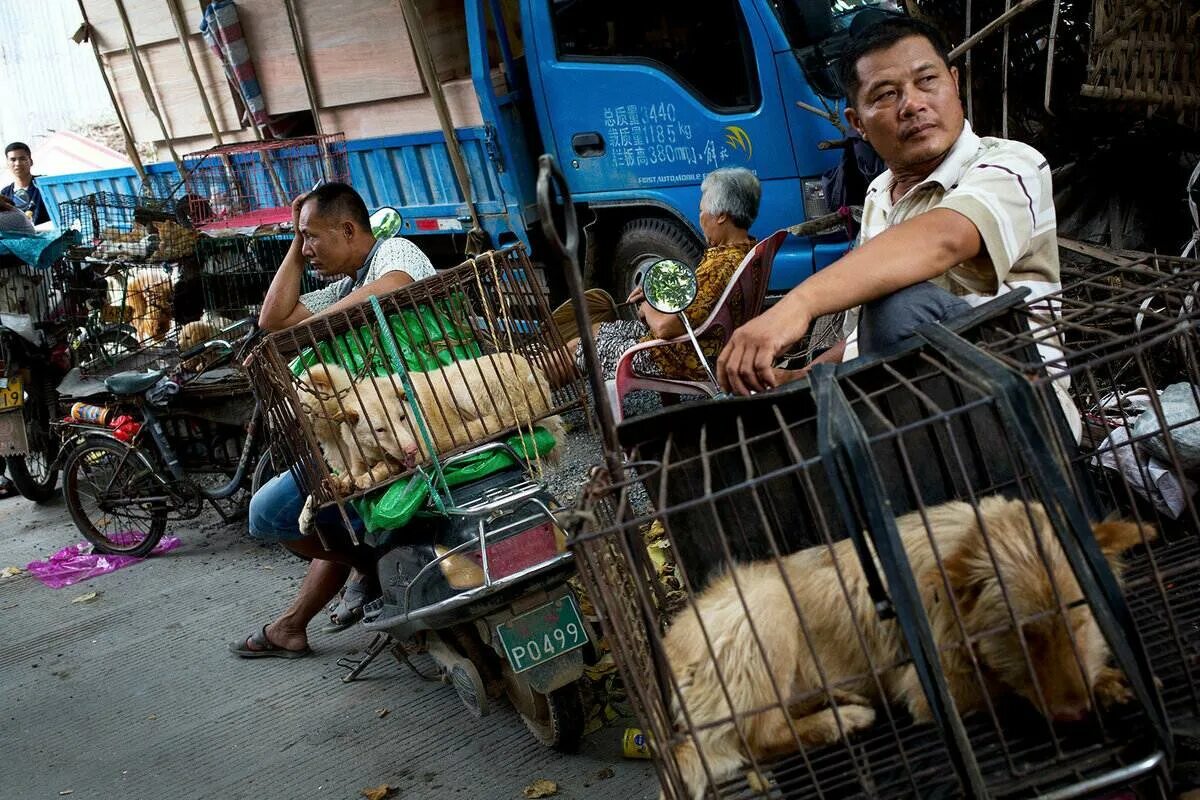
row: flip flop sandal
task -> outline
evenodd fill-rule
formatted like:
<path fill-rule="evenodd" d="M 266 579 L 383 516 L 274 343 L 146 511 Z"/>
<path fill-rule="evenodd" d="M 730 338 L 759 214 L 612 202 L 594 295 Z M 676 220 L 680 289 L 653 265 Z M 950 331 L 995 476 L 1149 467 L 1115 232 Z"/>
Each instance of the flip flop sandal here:
<path fill-rule="evenodd" d="M 362 618 L 366 601 L 366 592 L 365 581 L 358 581 L 347 584 L 340 599 L 329 607 L 330 624 L 322 628 L 323 633 L 332 633 L 347 629 L 352 626 Z"/>
<path fill-rule="evenodd" d="M 281 647 L 269 641 L 266 632 L 266 624 L 260 630 L 256 631 L 243 639 L 229 644 L 230 651 L 238 657 L 247 658 L 271 658 L 269 657 L 292 659 L 304 657 L 312 654 L 312 650 L 307 646 L 300 650 L 294 650 Z"/>

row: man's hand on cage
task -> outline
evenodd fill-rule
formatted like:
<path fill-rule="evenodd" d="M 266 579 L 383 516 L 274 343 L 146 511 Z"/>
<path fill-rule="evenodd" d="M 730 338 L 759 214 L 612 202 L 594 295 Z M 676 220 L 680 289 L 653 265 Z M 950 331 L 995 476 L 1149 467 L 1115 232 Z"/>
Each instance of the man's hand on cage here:
<path fill-rule="evenodd" d="M 786 298 L 773 308 L 737 329 L 720 355 L 717 366 L 717 377 L 722 387 L 731 392 L 744 395 L 775 387 L 778 378 L 772 364 L 777 356 L 806 333 L 811 321 L 811 316 L 795 308 Z"/>

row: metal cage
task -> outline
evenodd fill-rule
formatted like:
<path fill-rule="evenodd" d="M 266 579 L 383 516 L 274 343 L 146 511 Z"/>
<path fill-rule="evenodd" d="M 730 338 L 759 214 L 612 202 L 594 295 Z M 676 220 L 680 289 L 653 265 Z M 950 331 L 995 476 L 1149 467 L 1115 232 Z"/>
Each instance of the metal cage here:
<path fill-rule="evenodd" d="M 311 190 L 316 182 L 349 182 L 350 171 L 344 133 L 226 145 L 186 155 L 184 159 L 186 196 L 189 217 L 197 228 L 254 227 L 285 222 L 291 219 L 291 202 L 294 197 Z"/>
<path fill-rule="evenodd" d="M 174 263 L 194 255 L 197 234 L 185 220 L 178 218 L 174 201 L 109 192 L 99 192 L 59 203 L 61 227 L 80 232 L 80 244 L 70 251 L 70 257 L 96 262 L 117 263 Z"/>
<path fill-rule="evenodd" d="M 232 320 L 257 315 L 276 272 L 290 248 L 293 238 L 290 234 L 269 233 L 263 234 L 224 236 L 202 236 L 197 245 L 197 260 L 199 264 L 199 276 L 205 311 Z M 306 271 L 302 278 L 300 292 L 304 293 L 318 288 L 320 281 L 316 275 Z"/>
<path fill-rule="evenodd" d="M 550 380 L 565 349 L 524 250 L 518 246 L 485 254 L 396 291 L 345 310 L 325 314 L 268 337 L 255 352 L 249 369 L 272 436 L 277 438 L 311 502 L 319 508 L 357 498 L 413 474 L 418 467 L 433 477 L 442 459 L 482 443 L 517 433 L 531 433 L 535 421 L 557 430 L 558 414 L 583 402 L 581 378 L 572 374 L 552 388 Z"/>
<path fill-rule="evenodd" d="M 1200 650 L 1200 608 L 1196 603 L 1200 525 L 1190 499 L 1175 518 L 1140 497 L 1130 477 L 1102 466 L 1104 448 L 1094 428 L 1129 428 L 1123 386 L 1155 391 L 1171 380 L 1200 385 L 1196 356 L 1200 264 L 1164 261 L 1098 272 L 1027 309 L 1019 295 L 1003 298 L 944 328 L 922 330 L 923 341 L 898 354 L 817 371 L 811 382 L 749 398 L 693 404 L 627 422 L 619 430 L 629 458 L 624 476 L 600 472 L 584 492 L 572 547 L 655 755 L 666 797 L 834 797 L 1079 796 L 1141 781 L 1164 782 L 1173 751 L 1172 730 L 1194 724 L 1200 710 L 1193 673 Z M 1193 419 L 1164 419 L 1160 402 L 1139 405 L 1160 425 L 1133 446 L 1160 437 L 1168 456 L 1178 451 L 1171 431 L 1198 427 Z M 1075 444 L 1075 404 L 1090 424 L 1082 445 Z M 1193 469 L 1171 456 L 1165 468 L 1184 478 Z M 1056 309 L 1061 315 L 1055 328 L 1044 321 Z"/>

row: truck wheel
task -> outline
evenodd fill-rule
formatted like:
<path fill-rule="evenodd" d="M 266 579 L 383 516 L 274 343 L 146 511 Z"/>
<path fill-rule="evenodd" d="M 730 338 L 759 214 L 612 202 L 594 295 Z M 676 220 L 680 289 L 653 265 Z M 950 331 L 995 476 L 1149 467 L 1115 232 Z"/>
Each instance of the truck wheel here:
<path fill-rule="evenodd" d="M 702 244 L 690 230 L 675 220 L 659 218 L 639 218 L 626 223 L 620 230 L 614 251 L 611 274 L 617 302 L 623 301 L 635 287 L 639 286 L 646 269 L 657 260 L 664 258 L 674 258 L 696 267 L 703 252 Z"/>
<path fill-rule="evenodd" d="M 586 719 L 579 682 L 575 681 L 546 695 L 535 695 L 538 708 L 537 720 L 522 714 L 523 721 L 539 742 L 560 752 L 573 753 L 578 751 L 582 740 Z"/>

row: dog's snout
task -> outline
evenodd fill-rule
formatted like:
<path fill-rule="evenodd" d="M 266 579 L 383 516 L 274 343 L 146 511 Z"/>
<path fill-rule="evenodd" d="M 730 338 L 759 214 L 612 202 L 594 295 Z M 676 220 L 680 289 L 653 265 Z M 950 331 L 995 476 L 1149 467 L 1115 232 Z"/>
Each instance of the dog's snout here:
<path fill-rule="evenodd" d="M 1056 707 L 1052 709 L 1052 717 L 1055 722 L 1072 723 L 1081 721 L 1088 715 L 1089 709 L 1086 705 L 1073 705 Z"/>

